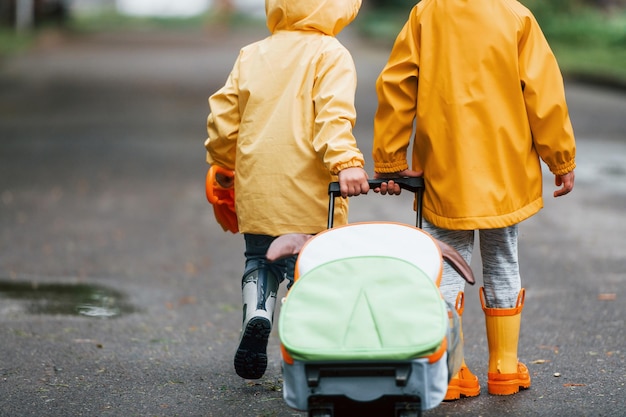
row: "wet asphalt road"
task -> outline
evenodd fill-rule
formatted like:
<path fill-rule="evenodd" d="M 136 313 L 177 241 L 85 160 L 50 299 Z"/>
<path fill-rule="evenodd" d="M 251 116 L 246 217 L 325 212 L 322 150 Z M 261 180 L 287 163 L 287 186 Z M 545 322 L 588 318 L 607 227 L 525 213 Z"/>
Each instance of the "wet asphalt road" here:
<path fill-rule="evenodd" d="M 239 281 L 243 263 L 243 238 L 222 232 L 215 222 L 202 190 L 206 168 L 203 149 L 208 95 L 223 84 L 240 46 L 264 36 L 264 31 L 227 32 L 211 29 L 202 32 L 94 34 L 86 37 L 49 35 L 33 50 L 0 62 L 0 416 L 142 416 L 267 417 L 305 416 L 283 404 L 277 334 L 270 340 L 270 363 L 265 377 L 257 381 L 243 381 L 233 373 L 232 360 L 241 321 Z M 546 209 L 522 225 L 520 243 L 523 283 L 527 291 L 519 354 L 531 371 L 532 388 L 512 397 L 493 397 L 486 393 L 487 350 L 483 318 L 475 288 L 467 288 L 465 326 L 467 363 L 480 377 L 484 393 L 477 398 L 442 404 L 424 416 L 623 416 L 626 412 L 624 395 L 626 330 L 624 326 L 626 261 L 626 93 L 577 84 L 566 85 L 578 146 L 577 186 L 571 195 L 554 200 L 552 178 L 546 175 Z M 388 45 L 373 45 L 348 34 L 342 39 L 353 53 L 359 74 L 357 138 L 368 159 L 375 101 L 373 83 L 387 56 Z M 408 195 L 388 200 L 372 194 L 352 200 L 351 220 L 414 220 Z"/>

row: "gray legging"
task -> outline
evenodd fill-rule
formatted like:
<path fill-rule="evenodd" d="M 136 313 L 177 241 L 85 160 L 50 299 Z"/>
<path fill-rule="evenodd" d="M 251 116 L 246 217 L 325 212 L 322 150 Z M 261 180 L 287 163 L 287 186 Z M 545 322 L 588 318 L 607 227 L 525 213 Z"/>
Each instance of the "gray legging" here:
<path fill-rule="evenodd" d="M 518 224 L 509 227 L 494 229 L 482 229 L 478 230 L 483 271 L 483 278 L 486 306 L 490 308 L 511 308 L 515 307 L 521 286 L 518 258 Z M 448 244 L 457 250 L 469 264 L 472 256 L 476 231 L 472 230 L 450 230 L 439 228 L 424 220 L 422 228 L 436 238 Z M 459 291 L 464 291 L 465 280 L 458 275 L 454 269 L 444 262 L 443 276 L 440 288 L 445 300 L 454 304 Z"/>

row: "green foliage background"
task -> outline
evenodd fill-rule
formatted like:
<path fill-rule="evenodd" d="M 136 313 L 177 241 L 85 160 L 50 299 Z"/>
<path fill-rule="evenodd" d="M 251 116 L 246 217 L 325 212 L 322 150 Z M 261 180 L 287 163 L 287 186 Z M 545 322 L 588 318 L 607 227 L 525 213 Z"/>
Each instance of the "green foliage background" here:
<path fill-rule="evenodd" d="M 583 77 L 590 80 L 596 80 L 626 87 L 626 0 L 521 0 L 535 15 L 557 57 L 564 75 L 571 77 Z M 205 15 L 187 19 L 130 18 L 118 15 L 114 10 L 106 10 L 98 15 L 84 16 L 73 16 L 64 30 L 68 30 L 73 34 L 103 30 L 124 30 L 132 28 L 154 28 L 176 30 L 221 24 L 225 24 L 237 30 L 254 24 L 265 25 L 262 21 L 251 21 L 250 17 L 235 13 L 227 16 L 212 12 Z M 420 0 L 366 0 L 358 19 L 354 24 L 359 31 L 373 41 L 390 45 L 404 23 L 409 11 Z M 50 28 L 44 27 L 32 32 L 17 34 L 13 28 L 0 28 L 0 58 L 27 48 L 36 41 L 39 35 Z"/>

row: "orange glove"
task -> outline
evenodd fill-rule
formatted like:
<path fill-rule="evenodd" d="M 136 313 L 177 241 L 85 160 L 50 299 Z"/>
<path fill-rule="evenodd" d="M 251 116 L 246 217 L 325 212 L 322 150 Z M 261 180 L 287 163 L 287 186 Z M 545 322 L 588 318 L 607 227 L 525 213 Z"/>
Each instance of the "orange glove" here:
<path fill-rule="evenodd" d="M 224 231 L 229 231 L 233 233 L 238 233 L 238 223 L 235 208 L 235 192 L 234 187 L 224 188 L 216 181 L 216 174 L 220 174 L 234 179 L 234 172 L 225 168 L 214 165 L 208 169 L 205 184 L 206 196 L 209 203 L 213 204 L 214 213 L 216 220 L 220 224 Z"/>

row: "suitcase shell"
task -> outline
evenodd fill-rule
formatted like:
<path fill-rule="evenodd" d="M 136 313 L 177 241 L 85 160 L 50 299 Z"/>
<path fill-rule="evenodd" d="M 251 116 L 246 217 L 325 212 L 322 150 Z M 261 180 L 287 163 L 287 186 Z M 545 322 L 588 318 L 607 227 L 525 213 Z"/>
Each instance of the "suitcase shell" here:
<path fill-rule="evenodd" d="M 281 309 L 278 327 L 283 361 L 283 393 L 286 404 L 295 409 L 310 411 L 326 398 L 331 403 L 339 398 L 358 404 L 373 404 L 387 398 L 398 404 L 418 404 L 419 411 L 436 407 L 444 398 L 449 380 L 459 368 L 463 357 L 460 339 L 460 325 L 455 308 L 444 301 L 438 289 L 442 271 L 442 257 L 439 247 L 431 236 L 417 227 L 391 222 L 368 222 L 351 224 L 326 230 L 312 238 L 301 250 L 296 267 L 296 281 L 290 290 Z"/>

